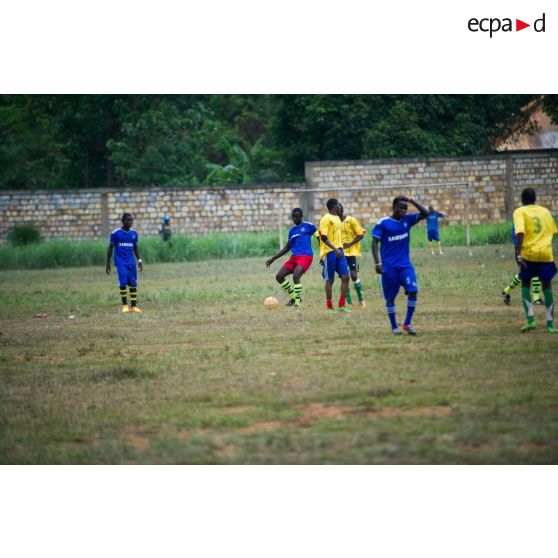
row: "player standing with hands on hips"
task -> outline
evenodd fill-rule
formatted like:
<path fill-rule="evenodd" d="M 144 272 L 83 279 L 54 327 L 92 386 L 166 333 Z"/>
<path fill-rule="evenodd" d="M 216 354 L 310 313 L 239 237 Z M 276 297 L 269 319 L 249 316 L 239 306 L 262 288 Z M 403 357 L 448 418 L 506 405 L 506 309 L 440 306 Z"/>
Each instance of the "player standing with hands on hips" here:
<path fill-rule="evenodd" d="M 143 271 L 143 264 L 139 254 L 138 246 L 139 238 L 138 233 L 131 227 L 134 221 L 133 216 L 129 213 L 124 213 L 121 219 L 122 223 L 122 227 L 114 230 L 111 234 L 108 247 L 106 261 L 106 273 L 111 274 L 111 260 L 114 250 L 114 260 L 117 268 L 122 306 L 122 313 L 142 313 L 137 304 L 137 276 L 136 257 L 140 272 Z M 129 289 L 130 295 L 131 307 L 129 308 L 127 304 L 127 286 Z"/>
<path fill-rule="evenodd" d="M 401 286 L 405 289 L 405 293 L 408 297 L 407 312 L 403 327 L 404 331 L 411 335 L 417 335 L 411 324 L 411 320 L 416 306 L 418 287 L 415 271 L 410 259 L 410 229 L 422 219 L 426 219 L 429 214 L 428 209 L 413 199 L 405 196 L 398 196 L 392 201 L 393 212 L 391 216 L 379 219 L 372 232 L 372 253 L 375 263 L 375 270 L 380 276 L 380 284 L 393 334 L 398 335 L 403 334 L 397 325 L 395 299 Z M 412 204 L 418 209 L 420 213 L 407 214 L 408 204 Z M 378 243 L 381 243 L 381 261 L 378 251 Z"/>

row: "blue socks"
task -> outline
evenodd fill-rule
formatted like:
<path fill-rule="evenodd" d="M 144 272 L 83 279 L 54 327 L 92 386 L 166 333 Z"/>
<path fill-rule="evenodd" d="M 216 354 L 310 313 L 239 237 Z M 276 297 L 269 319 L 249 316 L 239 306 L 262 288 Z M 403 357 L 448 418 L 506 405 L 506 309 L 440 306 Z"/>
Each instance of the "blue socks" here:
<path fill-rule="evenodd" d="M 386 307 L 388 315 L 391 325 L 392 329 L 397 329 L 396 315 L 396 311 L 395 302 L 393 301 L 386 301 Z"/>
<path fill-rule="evenodd" d="M 415 294 L 409 294 L 408 297 L 407 312 L 405 320 L 404 325 L 409 325 L 411 322 L 412 317 L 416 306 L 417 300 L 417 295 Z"/>
<path fill-rule="evenodd" d="M 403 325 L 410 325 L 414 311 L 416 307 L 417 301 L 417 297 L 416 293 L 408 294 L 407 312 L 405 320 Z M 396 310 L 395 301 L 391 300 L 392 301 L 386 301 L 386 308 L 392 329 L 397 329 Z"/>

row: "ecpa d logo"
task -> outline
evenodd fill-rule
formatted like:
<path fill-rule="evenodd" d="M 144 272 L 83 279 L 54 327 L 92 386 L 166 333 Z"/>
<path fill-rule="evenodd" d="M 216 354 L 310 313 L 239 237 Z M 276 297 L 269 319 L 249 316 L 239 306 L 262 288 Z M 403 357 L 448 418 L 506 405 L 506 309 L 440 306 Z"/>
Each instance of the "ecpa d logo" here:
<path fill-rule="evenodd" d="M 519 19 L 515 18 L 515 30 L 511 18 L 480 18 L 482 19 L 472 18 L 468 22 L 468 29 L 472 32 L 488 32 L 491 39 L 495 32 L 507 32 L 520 31 L 532 25 Z M 541 17 L 535 20 L 532 26 L 535 32 L 545 32 L 545 13 L 543 13 Z"/>

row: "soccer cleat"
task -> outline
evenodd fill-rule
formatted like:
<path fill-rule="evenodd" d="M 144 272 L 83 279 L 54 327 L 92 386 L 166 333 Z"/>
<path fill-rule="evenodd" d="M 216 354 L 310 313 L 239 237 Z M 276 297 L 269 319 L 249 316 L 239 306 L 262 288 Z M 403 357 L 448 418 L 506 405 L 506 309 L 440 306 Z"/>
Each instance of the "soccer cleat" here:
<path fill-rule="evenodd" d="M 337 311 L 345 313 L 351 313 L 351 311 L 347 306 L 343 306 L 341 307 L 337 307 Z"/>
<path fill-rule="evenodd" d="M 366 303 L 363 299 L 363 301 L 360 301 L 359 305 L 361 309 L 365 309 L 366 307 Z"/>
<path fill-rule="evenodd" d="M 552 333 L 558 333 L 558 328 L 557 328 L 553 326 L 547 326 L 547 332 Z"/>
<path fill-rule="evenodd" d="M 396 329 L 392 329 L 392 334 L 395 335 L 402 335 L 402 330 L 398 328 L 394 328 Z"/>
<path fill-rule="evenodd" d="M 533 301 L 534 306 L 535 305 L 543 305 L 543 300 L 540 298 L 538 298 Z"/>
<path fill-rule="evenodd" d="M 294 298 L 291 298 L 286 305 L 286 306 L 290 307 L 288 306 L 294 306 L 295 304 L 296 303 Z"/>
<path fill-rule="evenodd" d="M 408 334 L 412 336 L 416 336 L 416 332 L 411 324 L 405 324 L 401 327 L 403 327 L 403 331 L 407 332 Z"/>
<path fill-rule="evenodd" d="M 123 313 L 129 313 L 130 311 L 129 307 L 127 305 L 123 305 L 121 311 Z"/>
<path fill-rule="evenodd" d="M 328 313 L 333 312 L 335 312 L 334 308 L 327 307 L 327 309 L 326 309 Z"/>
<path fill-rule="evenodd" d="M 444 255 L 444 253 L 445 252 L 441 251 L 440 250 L 439 255 Z"/>
<path fill-rule="evenodd" d="M 130 312 L 135 313 L 142 313 L 142 311 L 137 306 L 133 306 L 130 308 Z"/>
<path fill-rule="evenodd" d="M 509 306 L 511 303 L 511 298 L 509 294 L 504 291 L 502 291 L 503 300 L 504 304 Z"/>
<path fill-rule="evenodd" d="M 533 330 L 537 327 L 536 326 L 535 322 L 530 322 L 526 324 L 525 324 L 521 327 L 521 331 L 522 333 L 525 332 L 532 330 Z"/>

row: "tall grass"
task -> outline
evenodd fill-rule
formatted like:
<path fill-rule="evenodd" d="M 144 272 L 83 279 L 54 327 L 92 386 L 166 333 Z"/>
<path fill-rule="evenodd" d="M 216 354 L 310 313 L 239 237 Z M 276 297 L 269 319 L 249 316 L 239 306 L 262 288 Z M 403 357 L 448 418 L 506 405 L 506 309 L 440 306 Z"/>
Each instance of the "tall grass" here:
<path fill-rule="evenodd" d="M 140 242 L 140 254 L 146 263 L 198 261 L 213 259 L 223 259 L 256 256 L 271 256 L 278 251 L 278 234 L 276 230 L 264 233 L 213 233 L 199 237 L 183 235 L 174 235 L 171 242 L 164 242 L 158 237 L 143 237 Z M 64 239 L 59 239 L 37 244 L 22 246 L 0 245 L 0 269 L 40 269 L 61 267 L 104 266 L 108 242 L 100 240 L 75 241 Z M 476 225 L 471 227 L 471 244 L 477 245 L 511 243 L 511 222 Z M 452 225 L 440 228 L 440 235 L 444 246 L 457 246 L 466 244 L 466 225 Z M 421 224 L 414 229 L 411 238 L 412 247 L 425 247 L 427 243 L 425 226 Z M 367 234 L 362 244 L 362 250 L 370 251 L 370 232 L 373 227 L 369 225 Z M 284 241 L 288 237 L 285 230 L 283 237 Z M 317 250 L 317 244 L 314 240 L 314 245 Z"/>

